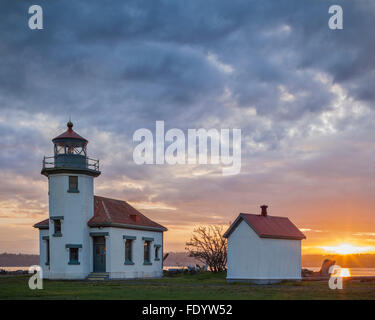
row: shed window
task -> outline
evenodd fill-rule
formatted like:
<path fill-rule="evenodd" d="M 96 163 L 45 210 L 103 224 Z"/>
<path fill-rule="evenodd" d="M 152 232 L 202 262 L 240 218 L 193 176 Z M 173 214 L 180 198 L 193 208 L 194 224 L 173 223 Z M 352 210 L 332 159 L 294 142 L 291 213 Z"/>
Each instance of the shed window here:
<path fill-rule="evenodd" d="M 78 192 L 78 176 L 69 176 L 69 187 L 68 192 Z"/>

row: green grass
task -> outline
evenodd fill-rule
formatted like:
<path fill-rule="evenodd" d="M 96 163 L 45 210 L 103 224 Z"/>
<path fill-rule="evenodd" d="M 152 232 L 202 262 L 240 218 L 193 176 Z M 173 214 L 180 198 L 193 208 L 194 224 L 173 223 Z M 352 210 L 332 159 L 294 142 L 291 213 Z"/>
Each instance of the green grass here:
<path fill-rule="evenodd" d="M 66 281 L 44 280 L 44 290 L 29 290 L 28 285 L 28 276 L 0 276 L 0 299 L 186 299 L 190 300 L 195 299 L 362 299 L 375 299 L 375 282 L 344 281 L 344 290 L 329 290 L 327 281 L 319 282 L 286 282 L 275 285 L 253 285 L 242 283 L 226 283 L 224 274 L 203 273 L 194 275 L 180 275 L 159 279 L 125 280 L 97 282 L 83 281 Z"/>

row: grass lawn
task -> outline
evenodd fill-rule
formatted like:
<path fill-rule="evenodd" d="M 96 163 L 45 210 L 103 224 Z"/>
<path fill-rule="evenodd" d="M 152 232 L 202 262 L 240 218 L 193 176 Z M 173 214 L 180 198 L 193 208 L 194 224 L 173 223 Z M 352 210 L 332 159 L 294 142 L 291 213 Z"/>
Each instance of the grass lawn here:
<path fill-rule="evenodd" d="M 242 299 L 362 299 L 375 299 L 375 281 L 371 282 L 345 281 L 343 290 L 330 290 L 326 281 L 320 282 L 314 281 L 310 282 L 286 282 L 275 285 L 253 285 L 241 283 L 226 283 L 224 274 L 203 273 L 194 275 L 180 275 L 158 279 L 101 281 L 96 282 L 86 281 L 66 281 L 44 280 L 44 290 L 29 290 L 28 285 L 28 276 L 0 276 L 0 299 L 142 299 Z"/>

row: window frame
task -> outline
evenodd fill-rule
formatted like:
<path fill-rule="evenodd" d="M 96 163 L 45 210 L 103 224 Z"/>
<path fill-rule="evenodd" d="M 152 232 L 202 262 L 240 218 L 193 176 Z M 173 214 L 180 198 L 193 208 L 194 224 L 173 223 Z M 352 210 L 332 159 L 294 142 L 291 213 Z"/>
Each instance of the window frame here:
<path fill-rule="evenodd" d="M 68 250 L 69 255 L 69 259 L 68 264 L 71 265 L 80 265 L 79 256 L 80 256 L 79 251 L 82 247 L 82 245 L 68 244 L 67 243 L 66 247 Z M 76 260 L 75 258 L 73 255 L 76 255 Z"/>
<path fill-rule="evenodd" d="M 62 237 L 62 220 L 65 218 L 62 216 L 57 216 L 55 217 L 50 217 L 50 219 L 53 223 L 54 232 L 52 236 L 55 237 Z M 60 230 L 56 230 L 58 225 Z M 56 221 L 58 221 L 57 225 L 56 222 Z"/>
<path fill-rule="evenodd" d="M 49 236 L 42 236 L 42 240 L 46 241 L 45 242 L 45 265 L 48 266 L 50 265 L 50 245 Z"/>
<path fill-rule="evenodd" d="M 137 239 L 135 238 L 137 237 L 133 236 L 124 235 L 123 238 L 125 240 L 124 245 L 124 264 L 127 265 L 134 265 L 133 257 L 134 249 L 134 241 Z M 127 257 L 127 248 L 126 246 L 128 242 L 130 246 L 130 257 L 131 258 Z"/>
<path fill-rule="evenodd" d="M 150 255 L 151 251 L 150 249 L 151 247 L 151 241 L 144 240 L 146 241 L 143 244 L 143 264 L 147 264 L 151 263 Z"/>
<path fill-rule="evenodd" d="M 133 241 L 135 240 L 129 239 L 125 239 L 125 264 L 129 265 L 133 265 L 134 264 L 133 259 Z"/>
<path fill-rule="evenodd" d="M 79 249 L 77 248 L 69 248 L 69 264 L 73 264 L 75 265 L 79 264 Z"/>
<path fill-rule="evenodd" d="M 161 245 L 154 245 L 154 260 L 156 261 L 160 261 L 160 255 Z"/>
<path fill-rule="evenodd" d="M 151 244 L 154 240 L 154 238 L 146 237 L 142 237 L 142 239 L 144 242 L 143 246 L 144 260 L 143 265 L 152 265 L 152 259 Z M 148 259 L 146 259 L 146 246 L 148 249 Z"/>
<path fill-rule="evenodd" d="M 46 260 L 45 265 L 50 265 L 50 240 L 48 239 L 44 240 L 46 241 Z"/>
<path fill-rule="evenodd" d="M 57 219 L 58 220 L 54 220 L 54 234 L 61 234 L 61 220 Z"/>

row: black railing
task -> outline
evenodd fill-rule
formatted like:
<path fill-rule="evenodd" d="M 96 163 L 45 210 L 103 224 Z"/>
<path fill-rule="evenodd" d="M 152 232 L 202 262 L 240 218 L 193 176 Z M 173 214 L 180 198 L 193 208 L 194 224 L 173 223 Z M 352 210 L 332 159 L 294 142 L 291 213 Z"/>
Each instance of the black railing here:
<path fill-rule="evenodd" d="M 63 168 L 82 169 L 87 169 L 95 171 L 99 171 L 99 160 L 93 159 L 88 157 L 72 155 L 56 155 L 58 156 L 44 157 L 43 160 L 43 169 Z"/>

